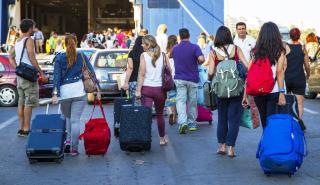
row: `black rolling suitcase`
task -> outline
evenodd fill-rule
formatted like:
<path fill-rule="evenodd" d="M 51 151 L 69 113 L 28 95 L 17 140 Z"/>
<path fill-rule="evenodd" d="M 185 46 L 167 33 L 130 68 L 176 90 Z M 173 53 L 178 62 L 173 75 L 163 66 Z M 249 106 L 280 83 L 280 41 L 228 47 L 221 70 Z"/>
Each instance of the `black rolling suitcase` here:
<path fill-rule="evenodd" d="M 48 114 L 49 106 L 48 103 L 46 114 L 41 115 L 37 115 L 32 121 L 30 132 L 26 149 L 26 153 L 29 160 L 30 164 L 37 162 L 54 162 L 61 163 L 64 158 L 64 143 L 66 135 L 65 131 L 66 127 L 65 120 L 60 113 L 60 104 L 58 114 Z"/>
<path fill-rule="evenodd" d="M 122 106 L 120 116 L 120 134 L 119 138 L 120 146 L 121 150 L 126 151 L 132 152 L 136 152 L 149 151 L 151 148 L 151 137 L 152 115 L 152 109 L 140 105 L 136 105 L 132 104 Z"/>
<path fill-rule="evenodd" d="M 121 109 L 122 105 L 125 105 L 132 104 L 134 100 L 133 98 L 129 98 L 123 97 L 123 91 L 120 98 L 116 98 L 114 102 L 114 135 L 115 137 L 119 137 L 120 127 L 120 117 Z"/>

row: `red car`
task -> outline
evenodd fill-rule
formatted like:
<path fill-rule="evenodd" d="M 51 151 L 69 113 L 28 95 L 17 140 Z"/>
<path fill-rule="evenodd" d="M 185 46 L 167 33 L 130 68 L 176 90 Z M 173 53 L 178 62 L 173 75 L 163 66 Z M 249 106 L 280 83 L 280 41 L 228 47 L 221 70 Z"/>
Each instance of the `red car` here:
<path fill-rule="evenodd" d="M 0 57 L 0 108 L 1 106 L 5 107 L 16 106 L 18 102 L 18 94 L 16 86 L 16 76 L 14 67 L 13 67 L 8 58 L 8 54 L 1 54 Z M 52 87 L 52 82 L 50 84 L 50 80 L 53 81 L 49 77 L 49 83 L 45 83 L 41 82 L 41 79 L 39 79 L 39 88 L 40 88 L 39 92 L 40 98 L 51 97 Z"/>

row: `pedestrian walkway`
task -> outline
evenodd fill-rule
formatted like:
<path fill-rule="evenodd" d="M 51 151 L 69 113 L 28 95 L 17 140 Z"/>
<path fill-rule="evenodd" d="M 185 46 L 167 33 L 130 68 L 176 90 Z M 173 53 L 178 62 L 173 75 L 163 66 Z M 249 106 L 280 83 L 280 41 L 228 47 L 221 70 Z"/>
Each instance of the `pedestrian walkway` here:
<path fill-rule="evenodd" d="M 166 130 L 169 138 L 169 143 L 167 147 L 160 147 L 156 124 L 154 120 L 152 133 L 153 139 L 151 151 L 144 154 L 136 153 L 127 154 L 120 150 L 117 140 L 113 137 L 106 157 L 97 156 L 87 157 L 84 153 L 84 149 L 81 141 L 78 157 L 66 156 L 62 164 L 39 164 L 29 165 L 25 152 L 26 139 L 15 136 L 18 125 L 18 121 L 12 121 L 15 117 L 7 117 L 7 122 L 13 122 L 3 127 L 0 131 L 1 158 L 0 167 L 0 185 L 51 185 L 63 184 L 90 185 L 94 184 L 109 185 L 191 185 L 220 185 L 224 184 L 237 185 L 315 185 L 320 184 L 320 165 L 319 160 L 320 140 L 318 115 L 305 112 L 305 121 L 308 127 L 306 134 L 309 148 L 309 156 L 305 158 L 305 162 L 300 170 L 291 178 L 285 175 L 267 177 L 262 173 L 255 155 L 256 149 L 262 132 L 261 128 L 251 130 L 244 128 L 240 128 L 236 151 L 238 156 L 232 159 L 214 154 L 217 149 L 216 135 L 217 115 L 214 111 L 214 122 L 211 126 L 206 123 L 199 126 L 200 130 L 186 135 L 179 135 L 177 125 L 167 126 Z M 105 105 L 106 115 L 112 131 L 113 125 L 113 107 L 110 103 Z M 306 100 L 306 108 L 313 110 L 320 110 L 320 99 L 316 100 Z M 92 106 L 86 106 L 81 118 L 83 123 L 87 120 L 92 110 Z M 34 115 L 45 112 L 44 106 L 35 110 Z M 3 111 L 0 117 L 6 117 L 7 112 Z M 52 111 L 56 111 L 56 107 L 52 107 Z M 95 116 L 99 116 L 98 110 Z M 0 125 L 6 123 L 1 121 Z M 14 111 L 14 109 L 5 111 Z"/>

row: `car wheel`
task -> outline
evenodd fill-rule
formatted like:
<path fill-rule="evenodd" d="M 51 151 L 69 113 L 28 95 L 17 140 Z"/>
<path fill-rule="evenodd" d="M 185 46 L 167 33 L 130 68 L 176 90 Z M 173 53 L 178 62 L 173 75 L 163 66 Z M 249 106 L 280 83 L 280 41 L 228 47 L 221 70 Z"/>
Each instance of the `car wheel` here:
<path fill-rule="evenodd" d="M 317 93 L 307 92 L 305 94 L 305 98 L 310 99 L 315 99 L 317 97 Z"/>
<path fill-rule="evenodd" d="M 19 99 L 18 93 L 16 87 L 9 85 L 4 85 L 0 87 L 0 106 L 5 107 L 7 107 L 16 106 L 18 102 L 18 97 Z"/>
<path fill-rule="evenodd" d="M 95 100 L 95 95 L 92 93 L 87 93 L 87 100 L 89 104 L 93 104 Z"/>

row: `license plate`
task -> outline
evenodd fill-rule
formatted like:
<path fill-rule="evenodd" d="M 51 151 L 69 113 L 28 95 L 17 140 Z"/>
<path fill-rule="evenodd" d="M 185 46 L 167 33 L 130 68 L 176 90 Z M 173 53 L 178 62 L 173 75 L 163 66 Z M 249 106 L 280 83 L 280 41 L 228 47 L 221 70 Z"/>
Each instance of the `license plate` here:
<path fill-rule="evenodd" d="M 112 76 L 112 80 L 113 80 L 117 81 L 118 77 L 122 74 L 113 74 Z"/>

